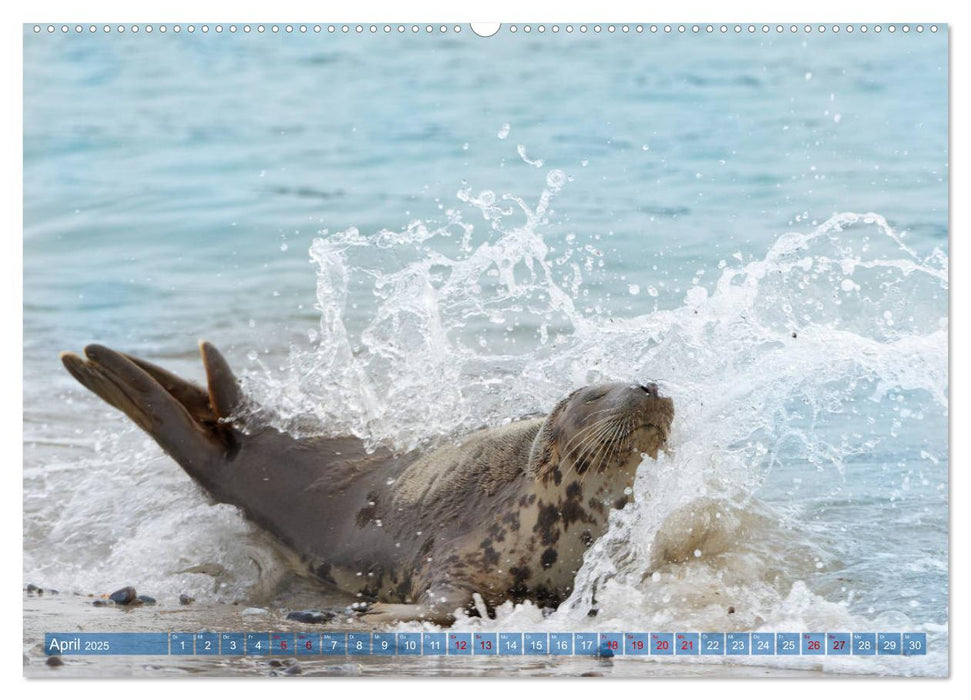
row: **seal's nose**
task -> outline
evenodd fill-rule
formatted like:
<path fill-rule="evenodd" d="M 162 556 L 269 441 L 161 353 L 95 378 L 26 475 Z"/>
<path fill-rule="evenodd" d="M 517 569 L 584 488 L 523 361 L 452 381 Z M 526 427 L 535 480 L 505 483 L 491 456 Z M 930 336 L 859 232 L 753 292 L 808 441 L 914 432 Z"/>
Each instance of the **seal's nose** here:
<path fill-rule="evenodd" d="M 650 396 L 656 398 L 658 395 L 658 386 L 652 382 L 647 384 L 641 384 L 640 387 L 642 390 Z"/>

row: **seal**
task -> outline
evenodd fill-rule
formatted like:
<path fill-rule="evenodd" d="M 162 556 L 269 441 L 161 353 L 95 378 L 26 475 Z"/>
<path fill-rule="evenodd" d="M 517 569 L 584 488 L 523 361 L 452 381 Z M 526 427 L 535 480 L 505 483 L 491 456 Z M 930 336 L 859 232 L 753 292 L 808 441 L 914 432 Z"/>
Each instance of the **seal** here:
<path fill-rule="evenodd" d="M 667 442 L 674 414 L 673 400 L 659 395 L 656 384 L 604 384 L 580 388 L 559 402 L 547 416 L 519 420 L 497 428 L 483 429 L 434 451 L 396 454 L 384 447 L 369 451 L 360 439 L 350 436 L 297 438 L 268 425 L 243 427 L 237 416 L 249 401 L 223 356 L 208 342 L 200 345 L 208 387 L 199 387 L 149 362 L 95 344 L 85 348 L 84 357 L 62 352 L 62 363 L 79 382 L 126 415 L 153 438 L 216 501 L 232 504 L 297 554 L 315 576 L 372 604 L 365 613 L 376 621 L 423 620 L 449 625 L 460 612 L 491 615 L 502 602 L 530 600 L 543 607 L 556 607 L 570 594 L 585 551 L 607 530 L 609 511 L 627 504 L 637 468 L 645 458 L 655 459 Z"/>

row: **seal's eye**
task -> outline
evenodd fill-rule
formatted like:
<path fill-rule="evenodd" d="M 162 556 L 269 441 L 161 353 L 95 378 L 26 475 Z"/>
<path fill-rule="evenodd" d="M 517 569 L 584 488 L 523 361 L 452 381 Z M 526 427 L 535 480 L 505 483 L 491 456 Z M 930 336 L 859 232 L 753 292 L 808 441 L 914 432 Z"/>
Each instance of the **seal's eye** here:
<path fill-rule="evenodd" d="M 605 391 L 599 391 L 587 396 L 584 400 L 584 403 L 593 403 L 604 397 L 609 392 Z"/>

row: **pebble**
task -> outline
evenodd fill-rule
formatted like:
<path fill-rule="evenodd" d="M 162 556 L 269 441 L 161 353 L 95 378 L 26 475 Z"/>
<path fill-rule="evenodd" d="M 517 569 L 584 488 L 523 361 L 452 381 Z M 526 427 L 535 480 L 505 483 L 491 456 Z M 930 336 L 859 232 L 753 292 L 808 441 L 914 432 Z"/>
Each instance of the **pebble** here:
<path fill-rule="evenodd" d="M 56 667 L 63 666 L 64 662 L 57 656 L 49 656 L 46 661 L 46 665 L 52 667 Z"/>
<path fill-rule="evenodd" d="M 733 614 L 735 613 L 735 609 L 734 606 L 729 606 L 728 609 L 728 614 Z"/>
<path fill-rule="evenodd" d="M 157 603 L 156 599 L 150 596 L 144 595 L 139 595 L 137 599 L 139 601 L 143 604 L 148 605 L 154 605 Z"/>
<path fill-rule="evenodd" d="M 27 585 L 25 590 L 29 593 L 34 593 L 41 590 L 39 587 L 33 584 L 27 584 Z"/>
<path fill-rule="evenodd" d="M 182 605 L 188 605 L 194 602 L 194 598 L 191 597 L 185 594 L 180 594 L 179 599 L 179 603 Z"/>
<path fill-rule="evenodd" d="M 287 614 L 286 619 L 289 620 L 312 624 L 318 624 L 330 621 L 336 617 L 336 614 L 330 611 L 325 612 L 312 610 L 306 611 L 293 611 Z"/>
<path fill-rule="evenodd" d="M 290 666 L 283 671 L 283 674 L 289 676 L 302 674 L 302 669 L 299 665 L 295 664 Z"/>
<path fill-rule="evenodd" d="M 112 593 L 109 597 L 109 599 L 117 604 L 126 605 L 130 604 L 134 600 L 136 599 L 137 595 L 135 588 L 130 586 L 127 586 Z"/>
<path fill-rule="evenodd" d="M 111 604 L 111 601 L 104 600 L 100 599 L 97 599 L 92 602 L 92 605 L 96 607 L 100 607 L 107 606 Z"/>

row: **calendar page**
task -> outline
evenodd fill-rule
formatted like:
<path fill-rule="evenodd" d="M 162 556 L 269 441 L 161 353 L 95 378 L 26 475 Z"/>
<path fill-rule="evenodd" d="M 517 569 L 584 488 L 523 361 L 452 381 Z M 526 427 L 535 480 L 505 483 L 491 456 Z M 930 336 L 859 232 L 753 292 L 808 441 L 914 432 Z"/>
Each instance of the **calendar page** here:
<path fill-rule="evenodd" d="M 939 23 L 132 23 L 26 23 L 23 31 L 23 673 L 30 678 L 222 676 L 945 677 L 949 675 L 949 392 L 948 25 Z"/>

